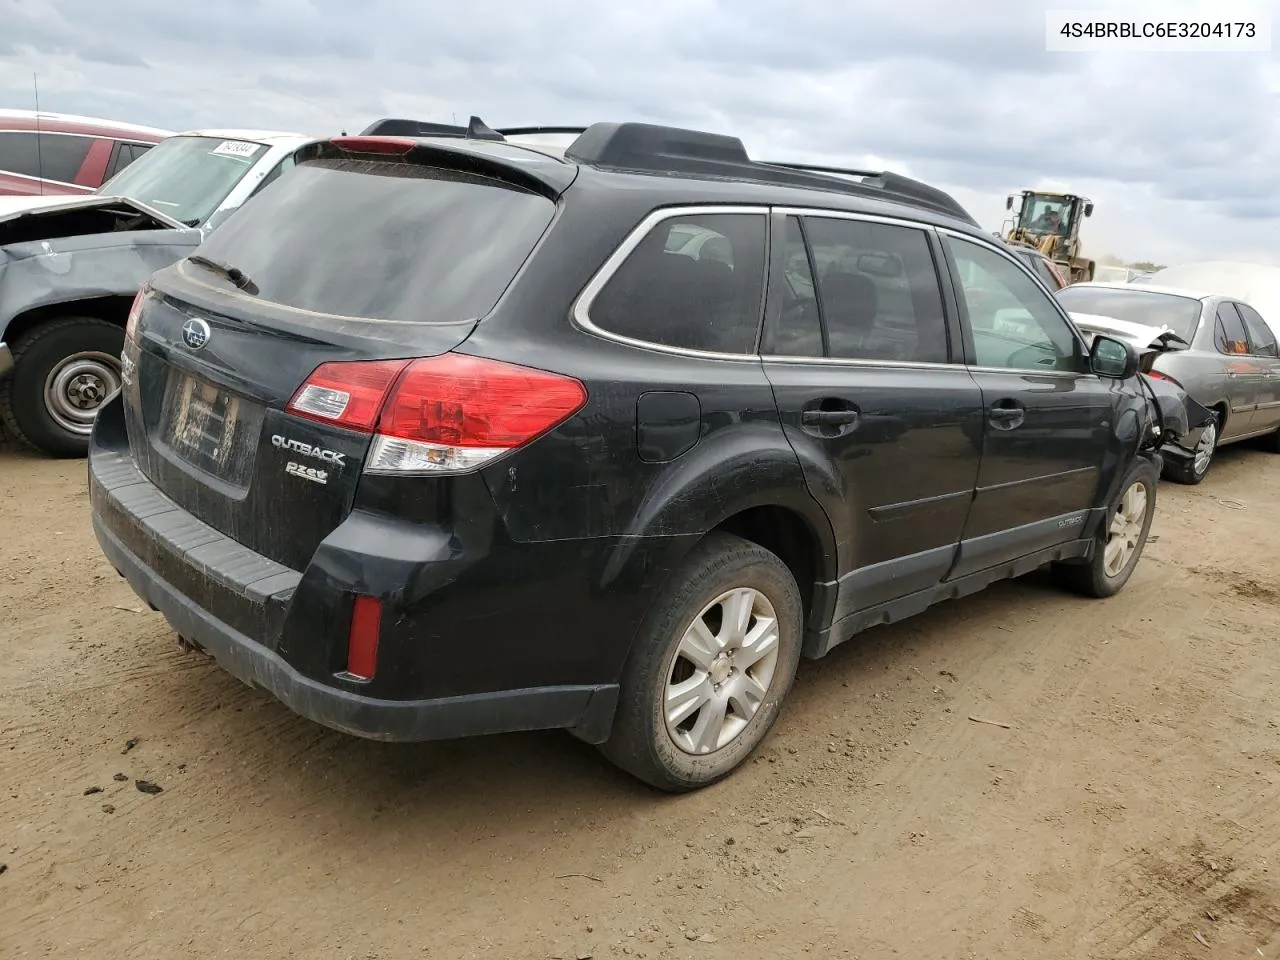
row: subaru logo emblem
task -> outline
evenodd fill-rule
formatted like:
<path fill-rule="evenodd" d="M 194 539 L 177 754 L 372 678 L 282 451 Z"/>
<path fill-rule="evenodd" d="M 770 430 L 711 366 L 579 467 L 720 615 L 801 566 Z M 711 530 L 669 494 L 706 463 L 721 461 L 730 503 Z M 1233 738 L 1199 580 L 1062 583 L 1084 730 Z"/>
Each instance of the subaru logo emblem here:
<path fill-rule="evenodd" d="M 194 317 L 187 320 L 182 327 L 182 339 L 186 346 L 193 350 L 198 350 L 205 346 L 211 335 L 210 327 L 204 320 Z"/>

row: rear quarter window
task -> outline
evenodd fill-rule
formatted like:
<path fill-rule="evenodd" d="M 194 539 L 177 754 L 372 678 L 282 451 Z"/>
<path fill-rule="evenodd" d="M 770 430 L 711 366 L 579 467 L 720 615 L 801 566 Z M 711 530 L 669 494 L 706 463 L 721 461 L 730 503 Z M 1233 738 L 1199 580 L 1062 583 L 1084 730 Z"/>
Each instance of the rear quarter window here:
<path fill-rule="evenodd" d="M 551 222 L 556 208 L 551 200 L 498 180 L 415 163 L 344 158 L 315 160 L 297 165 L 211 234 L 200 253 L 243 271 L 259 287 L 258 297 L 286 306 L 334 316 L 395 321 L 448 322 L 480 318 L 491 311 Z"/>
<path fill-rule="evenodd" d="M 765 247 L 766 225 L 764 214 L 699 214 L 667 218 L 656 224 L 611 276 L 589 306 L 589 321 L 604 331 L 651 344 L 725 354 L 753 353 L 760 321 L 766 263 Z"/>

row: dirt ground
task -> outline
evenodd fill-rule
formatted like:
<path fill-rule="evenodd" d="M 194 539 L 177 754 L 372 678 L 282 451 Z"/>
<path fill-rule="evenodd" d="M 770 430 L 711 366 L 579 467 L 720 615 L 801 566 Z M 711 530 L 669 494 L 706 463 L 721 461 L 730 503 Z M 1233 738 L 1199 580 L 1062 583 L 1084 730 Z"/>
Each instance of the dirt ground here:
<path fill-rule="evenodd" d="M 1280 460 L 1253 449 L 1229 449 L 1200 488 L 1162 485 L 1153 541 L 1125 592 L 1106 603 L 1065 597 L 1034 577 L 936 608 L 914 621 L 868 632 L 821 662 L 805 664 L 778 727 L 751 763 L 727 782 L 693 796 L 668 799 L 637 785 L 566 734 L 536 734 L 412 746 L 373 744 L 320 729 L 177 646 L 162 617 L 145 609 L 100 556 L 88 524 L 83 465 L 0 452 L 0 459 L 0 859 L 0 957 L 185 958 L 696 958 L 1085 958 L 1280 957 Z M 140 793 L 135 780 L 155 782 L 163 792 Z"/>

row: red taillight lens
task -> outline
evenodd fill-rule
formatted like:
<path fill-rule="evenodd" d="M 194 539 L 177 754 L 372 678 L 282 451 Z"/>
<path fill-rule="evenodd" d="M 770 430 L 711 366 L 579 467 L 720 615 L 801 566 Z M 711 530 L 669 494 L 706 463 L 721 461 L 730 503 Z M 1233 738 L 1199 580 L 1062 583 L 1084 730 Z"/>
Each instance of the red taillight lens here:
<path fill-rule="evenodd" d="M 325 363 L 317 368 L 295 394 L 286 407 L 288 413 L 366 433 L 373 431 L 388 390 L 410 361 L 404 360 Z"/>
<path fill-rule="evenodd" d="M 414 361 L 403 374 L 379 419 L 377 433 L 383 436 L 452 446 L 508 449 L 527 443 L 581 408 L 586 399 L 585 387 L 573 378 L 490 360 L 456 354 L 448 354 Z"/>
<path fill-rule="evenodd" d="M 498 361 L 449 353 L 415 360 L 361 361 L 326 363 L 315 370 L 286 406 L 289 413 L 353 430 L 377 433 L 364 467 L 367 471 L 381 473 L 424 473 L 461 472 L 477 468 L 502 453 L 536 439 L 581 409 L 588 399 L 585 386 L 574 378 Z"/>
<path fill-rule="evenodd" d="M 413 139 L 403 138 L 367 136 L 339 136 L 330 139 L 330 143 L 346 151 L 356 153 L 394 155 L 406 155 L 417 145 Z"/>
<path fill-rule="evenodd" d="M 136 342 L 137 338 L 137 325 L 142 310 L 142 306 L 148 291 L 148 287 L 144 286 L 136 294 L 127 317 L 125 334 L 127 339 Z"/>
<path fill-rule="evenodd" d="M 354 598 L 349 635 L 347 673 L 358 679 L 369 680 L 375 675 L 382 609 L 381 601 L 374 597 L 358 595 Z"/>
<path fill-rule="evenodd" d="M 1148 376 L 1153 378 L 1163 380 L 1174 384 L 1180 386 L 1179 382 L 1170 376 L 1156 370 L 1151 370 L 1146 372 Z"/>

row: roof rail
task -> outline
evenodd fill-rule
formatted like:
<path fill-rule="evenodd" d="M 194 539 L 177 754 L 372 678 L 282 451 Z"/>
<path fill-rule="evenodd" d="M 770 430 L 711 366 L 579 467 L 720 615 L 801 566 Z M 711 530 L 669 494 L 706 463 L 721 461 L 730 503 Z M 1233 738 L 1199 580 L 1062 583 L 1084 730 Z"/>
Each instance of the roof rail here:
<path fill-rule="evenodd" d="M 565 152 L 566 159 L 589 164 L 631 170 L 721 177 L 851 193 L 873 199 L 887 199 L 939 212 L 977 226 L 977 222 L 951 195 L 923 183 L 889 172 L 873 172 L 800 164 L 752 161 L 739 138 L 698 131 L 640 123 L 597 123 L 588 128 Z"/>
<path fill-rule="evenodd" d="M 948 194 L 923 182 L 887 171 L 872 172 L 832 167 L 772 161 L 768 163 L 762 160 L 761 164 L 808 172 L 861 178 L 864 185 L 881 190 L 904 202 L 920 204 L 935 208 L 969 222 L 974 222 L 968 211 Z"/>

